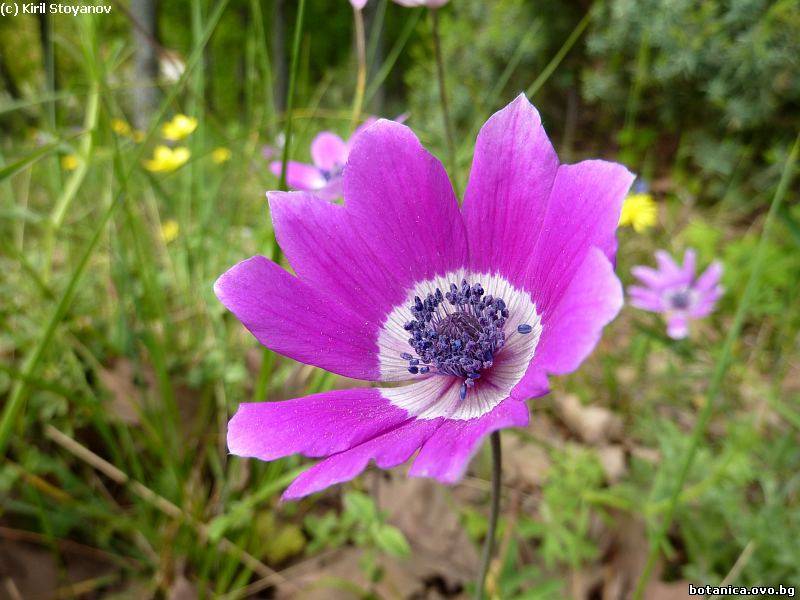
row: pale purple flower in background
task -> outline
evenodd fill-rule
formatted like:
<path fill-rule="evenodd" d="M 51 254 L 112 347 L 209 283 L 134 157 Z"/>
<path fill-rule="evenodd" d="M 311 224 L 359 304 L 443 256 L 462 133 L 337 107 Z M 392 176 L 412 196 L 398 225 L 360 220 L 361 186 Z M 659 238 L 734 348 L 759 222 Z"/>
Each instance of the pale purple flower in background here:
<path fill-rule="evenodd" d="M 296 190 L 312 192 L 321 198 L 328 200 L 332 200 L 342 196 L 342 174 L 350 149 L 350 144 L 333 132 L 325 131 L 318 134 L 312 142 L 311 147 L 312 164 L 293 161 L 287 163 L 286 181 L 288 186 Z M 275 176 L 280 177 L 282 165 L 281 161 L 272 161 L 269 168 Z M 364 126 L 356 130 L 356 135 Z"/>
<path fill-rule="evenodd" d="M 310 150 L 312 160 L 312 164 L 293 161 L 287 163 L 286 183 L 289 187 L 296 190 L 311 192 L 320 198 L 327 200 L 333 200 L 342 197 L 342 175 L 353 143 L 357 136 L 376 121 L 376 117 L 369 117 L 363 124 L 356 129 L 351 137 L 346 141 L 336 134 L 329 131 L 324 131 L 318 134 L 312 142 Z M 280 177 L 282 161 L 272 161 L 269 168 L 275 176 Z M 402 123 L 408 116 L 404 114 L 397 117 L 396 121 Z"/>
<path fill-rule="evenodd" d="M 711 313 L 724 290 L 720 283 L 722 272 L 722 265 L 717 261 L 712 262 L 701 276 L 695 276 L 696 260 L 695 250 L 687 249 L 684 255 L 683 265 L 678 265 L 667 252 L 660 250 L 655 253 L 658 269 L 638 265 L 632 269 L 632 273 L 644 286 L 629 286 L 628 292 L 632 305 L 640 309 L 664 314 L 667 322 L 667 333 L 671 338 L 680 339 L 687 337 L 689 330 L 689 320 L 704 318 Z"/>
<path fill-rule="evenodd" d="M 262 147 L 262 157 L 268 160 L 274 157 L 279 157 L 282 153 L 285 143 L 285 134 L 281 131 L 275 138 L 274 144 L 267 144 Z"/>
<path fill-rule="evenodd" d="M 449 0 L 394 0 L 394 2 L 400 5 L 407 7 L 418 7 L 422 6 L 433 9 L 441 7 L 448 3 Z"/>
<path fill-rule="evenodd" d="M 355 477 L 373 460 L 382 469 L 398 466 L 417 453 L 408 475 L 432 477 L 446 484 L 459 481 L 484 437 L 502 428 L 529 424 L 528 399 L 549 392 L 548 375 L 573 372 L 597 344 L 603 328 L 622 307 L 622 288 L 613 268 L 620 207 L 634 177 L 621 165 L 600 160 L 561 164 L 542 126 L 540 116 L 523 94 L 485 123 L 478 137 L 463 206 L 459 204 L 442 163 L 425 150 L 408 126 L 379 119 L 354 138 L 343 175 L 344 206 L 305 192 L 269 192 L 270 211 L 277 239 L 294 273 L 259 255 L 235 265 L 215 282 L 215 293 L 262 344 L 283 355 L 350 378 L 403 385 L 335 390 L 281 402 L 243 403 L 228 425 L 228 448 L 235 455 L 273 460 L 295 453 L 324 459 L 300 475 L 284 493 L 284 499 L 298 498 Z M 342 144 L 336 142 L 324 165 L 341 159 Z"/>
<path fill-rule="evenodd" d="M 448 0 L 394 0 L 395 3 L 407 7 L 420 7 L 422 6 L 433 9 L 442 7 L 450 1 Z M 359 10 L 363 9 L 368 0 L 350 0 L 351 5 L 356 9 Z"/>

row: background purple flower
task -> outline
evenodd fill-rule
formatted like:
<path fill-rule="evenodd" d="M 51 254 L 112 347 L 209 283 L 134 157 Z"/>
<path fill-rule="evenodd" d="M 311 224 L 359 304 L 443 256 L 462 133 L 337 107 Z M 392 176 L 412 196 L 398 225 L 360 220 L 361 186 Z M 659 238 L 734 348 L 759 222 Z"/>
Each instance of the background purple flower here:
<path fill-rule="evenodd" d="M 433 9 L 442 7 L 450 1 L 448 0 L 394 0 L 395 3 L 407 7 L 417 7 L 424 6 Z M 350 0 L 351 5 L 358 10 L 362 10 L 366 4 L 368 0 Z"/>
<path fill-rule="evenodd" d="M 343 192 L 342 183 L 342 175 L 351 149 L 354 141 L 359 134 L 375 122 L 377 118 L 371 117 L 356 129 L 348 141 L 344 141 L 339 135 L 329 131 L 324 131 L 318 134 L 313 140 L 310 148 L 312 164 L 291 161 L 287 163 L 286 179 L 288 186 L 296 190 L 311 192 L 322 199 L 333 200 L 341 197 Z M 275 176 L 280 177 L 282 161 L 272 161 L 269 168 Z M 402 114 L 396 121 L 401 122 L 406 118 Z"/>
<path fill-rule="evenodd" d="M 408 7 L 417 7 L 424 6 L 432 9 L 439 8 L 443 6 L 449 2 L 449 0 L 394 0 L 394 2 L 403 6 Z"/>
<path fill-rule="evenodd" d="M 722 264 L 716 261 L 712 262 L 703 274 L 695 277 L 696 255 L 695 250 L 687 249 L 684 256 L 683 265 L 678 265 L 667 252 L 660 250 L 655 253 L 658 269 L 638 265 L 632 269 L 632 273 L 644 286 L 629 286 L 628 291 L 633 306 L 645 310 L 664 314 L 667 321 L 667 334 L 674 339 L 686 338 L 689 331 L 689 320 L 705 317 L 712 312 L 717 301 L 723 293 L 723 287 L 719 284 L 722 272 Z"/>
<path fill-rule="evenodd" d="M 229 424 L 228 443 L 231 453 L 270 461 L 294 453 L 325 458 L 295 480 L 283 496 L 294 499 L 357 476 L 372 459 L 381 469 L 397 466 L 419 451 L 408 474 L 451 483 L 459 479 L 484 436 L 501 428 L 528 424 L 527 398 L 548 393 L 548 374 L 564 374 L 576 369 L 597 343 L 603 327 L 616 316 L 622 304 L 622 288 L 612 268 L 620 206 L 634 177 L 621 165 L 593 159 L 573 165 L 560 164 L 535 108 L 522 95 L 487 121 L 478 136 L 472 169 L 461 208 L 442 164 L 424 149 L 410 128 L 382 119 L 355 136 L 343 177 L 345 205 L 336 205 L 304 192 L 268 193 L 275 234 L 296 276 L 260 255 L 240 263 L 221 276 L 214 287 L 218 297 L 264 345 L 286 356 L 348 377 L 372 381 L 406 383 L 398 387 L 337 390 L 283 402 L 243 403 Z"/>

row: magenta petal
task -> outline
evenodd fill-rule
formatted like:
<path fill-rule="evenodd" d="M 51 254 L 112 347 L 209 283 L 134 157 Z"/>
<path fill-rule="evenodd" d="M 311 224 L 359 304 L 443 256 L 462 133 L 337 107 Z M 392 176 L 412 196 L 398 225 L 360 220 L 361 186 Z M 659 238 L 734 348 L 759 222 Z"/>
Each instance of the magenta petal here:
<path fill-rule="evenodd" d="M 693 275 L 686 276 L 682 267 L 679 266 L 665 250 L 659 250 L 654 253 L 662 279 L 662 284 L 666 286 L 681 285 L 687 285 L 691 283 Z"/>
<path fill-rule="evenodd" d="M 395 122 L 381 119 L 358 135 L 351 150 L 344 174 L 345 207 L 354 229 L 361 231 L 361 236 L 380 260 L 378 267 L 391 266 L 403 288 L 410 288 L 414 282 L 466 266 L 468 252 L 465 231 L 456 198 L 446 172 L 438 159 L 425 150 L 409 128 Z"/>
<path fill-rule="evenodd" d="M 641 309 L 654 312 L 661 312 L 664 308 L 661 295 L 649 288 L 635 286 L 631 286 L 627 289 L 632 306 Z"/>
<path fill-rule="evenodd" d="M 702 318 L 707 316 L 712 313 L 717 302 L 724 292 L 722 286 L 716 286 L 715 288 L 701 293 L 701 297 L 697 303 L 689 312 L 689 316 L 694 319 Z"/>
<path fill-rule="evenodd" d="M 299 498 L 324 489 L 332 485 L 353 479 L 365 469 L 370 460 L 374 460 L 379 468 L 386 469 L 391 468 L 403 463 L 429 438 L 433 435 L 444 419 L 424 420 L 416 419 L 378 436 L 348 450 L 327 458 L 301 474 L 289 487 L 281 497 L 285 500 Z"/>
<path fill-rule="evenodd" d="M 559 168 L 550 197 L 548 210 L 539 235 L 527 278 L 526 288 L 531 290 L 538 309 L 543 312 L 545 320 L 550 309 L 557 303 L 592 247 L 597 247 L 613 262 L 616 249 L 616 231 L 622 204 L 634 177 L 623 165 L 599 160 L 590 160 L 572 165 L 563 165 Z"/>
<path fill-rule="evenodd" d="M 376 123 L 378 119 L 374 117 L 368 117 L 364 122 L 355 129 L 353 133 L 347 141 L 346 144 L 348 152 L 352 149 L 353 144 L 358 136 L 371 126 Z M 398 120 L 397 120 L 397 122 L 403 122 Z"/>
<path fill-rule="evenodd" d="M 341 176 L 331 178 L 322 188 L 312 193 L 319 198 L 330 202 L 343 197 L 343 181 Z"/>
<path fill-rule="evenodd" d="M 667 332 L 670 337 L 674 339 L 682 339 L 688 336 L 688 320 L 686 316 L 677 314 L 669 317 L 667 323 Z"/>
<path fill-rule="evenodd" d="M 325 186 L 326 182 L 325 178 L 315 166 L 303 163 L 292 161 L 287 162 L 287 173 L 286 177 L 287 185 L 292 188 L 303 191 L 315 191 Z M 282 162 L 275 161 L 270 164 L 270 169 L 274 175 L 280 178 Z"/>
<path fill-rule="evenodd" d="M 593 349 L 601 337 L 602 329 L 617 316 L 623 304 L 622 288 L 610 262 L 598 248 L 591 248 L 554 311 L 547 315 L 541 339 L 533 362 L 549 373 L 564 374 L 575 370 Z"/>
<path fill-rule="evenodd" d="M 701 276 L 697 280 L 694 286 L 697 291 L 704 292 L 711 290 L 717 286 L 720 281 L 722 274 L 722 264 L 717 261 L 713 261 Z"/>
<path fill-rule="evenodd" d="M 635 266 L 631 269 L 631 273 L 643 284 L 655 290 L 663 289 L 669 285 L 669 281 L 658 271 L 646 266 Z"/>
<path fill-rule="evenodd" d="M 268 196 L 273 224 L 278 242 L 298 276 L 315 287 L 342 299 L 366 318 L 380 324 L 396 304 L 406 299 L 406 289 L 396 268 L 397 256 L 384 250 L 384 240 L 369 240 L 356 222 L 349 218 L 345 207 L 321 200 L 313 195 L 301 192 L 270 192 Z"/>
<path fill-rule="evenodd" d="M 443 483 L 453 484 L 462 478 L 472 456 L 478 451 L 481 441 L 490 433 L 507 427 L 516 426 L 523 427 L 529 423 L 529 412 L 526 403 L 509 398 L 503 401 L 488 413 L 476 419 L 464 420 L 446 420 L 433 436 L 428 439 L 422 447 L 409 472 L 409 476 L 418 477 L 433 477 Z"/>
<path fill-rule="evenodd" d="M 311 457 L 328 456 L 348 449 L 396 427 L 409 419 L 407 411 L 397 408 L 385 399 L 378 388 L 358 388 L 330 391 L 296 399 L 277 402 L 242 403 L 229 423 L 227 438 L 229 451 L 233 454 L 268 461 L 298 453 Z"/>
<path fill-rule="evenodd" d="M 330 172 L 346 163 L 348 154 L 348 149 L 344 141 L 337 135 L 331 132 L 326 131 L 318 134 L 312 142 L 310 151 L 315 166 L 319 169 Z"/>
<path fill-rule="evenodd" d="M 513 399 L 522 401 L 543 396 L 550 392 L 549 382 L 546 373 L 537 365 L 531 365 L 528 369 L 523 377 L 512 390 L 511 395 Z"/>
<path fill-rule="evenodd" d="M 469 237 L 471 267 L 477 271 L 490 272 L 499 271 L 513 283 L 520 284 L 519 278 L 531 257 L 546 214 L 548 200 L 558 166 L 558 158 L 542 126 L 539 114 L 522 93 L 514 101 L 491 117 L 483 126 L 477 138 L 472 166 L 463 204 L 463 214 Z"/>
<path fill-rule="evenodd" d="M 338 299 L 329 297 L 293 276 L 271 261 L 261 256 L 255 256 L 232 267 L 216 281 L 214 288 L 219 299 L 255 336 L 260 342 L 274 351 L 304 363 L 311 364 L 345 376 L 374 381 L 380 376 L 376 341 L 378 325 L 367 321 Z"/>
<path fill-rule="evenodd" d="M 597 248 L 591 248 L 557 306 L 547 313 L 541 337 L 533 359 L 522 379 L 512 391 L 512 398 L 522 399 L 547 393 L 545 374 L 564 374 L 575 370 L 593 349 L 601 337 L 602 329 L 617 315 L 623 304 L 622 287 L 607 257 Z"/>

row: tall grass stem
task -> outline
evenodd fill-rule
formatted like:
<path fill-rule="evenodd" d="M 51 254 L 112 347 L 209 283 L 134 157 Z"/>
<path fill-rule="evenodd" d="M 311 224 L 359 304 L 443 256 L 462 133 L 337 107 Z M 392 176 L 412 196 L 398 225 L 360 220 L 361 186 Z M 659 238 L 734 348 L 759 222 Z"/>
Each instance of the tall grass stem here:
<path fill-rule="evenodd" d="M 356 45 L 357 65 L 357 79 L 352 111 L 351 128 L 355 129 L 359 122 L 363 104 L 365 92 L 367 71 L 366 56 L 366 44 L 363 11 L 354 7 L 354 29 Z"/>
<path fill-rule="evenodd" d="M 483 600 L 485 592 L 485 582 L 494 552 L 496 532 L 499 516 L 502 475 L 502 457 L 500 431 L 495 431 L 490 436 L 490 440 L 492 460 L 492 468 L 490 513 L 486 537 L 484 543 L 479 571 L 476 583 L 475 596 L 476 600 Z"/>
<path fill-rule="evenodd" d="M 284 128 L 284 145 L 282 153 L 279 188 L 284 191 L 288 190 L 286 175 L 292 138 L 293 124 L 293 111 L 295 100 L 295 93 L 299 60 L 306 0 L 299 0 L 293 38 L 291 62 L 287 97 L 286 114 Z M 269 349 L 263 348 L 262 357 L 254 391 L 254 402 L 263 402 L 266 398 L 274 360 Z M 271 258 L 274 262 L 279 262 L 281 258 L 281 251 L 276 238 L 273 237 L 273 242 Z"/>
<path fill-rule="evenodd" d="M 460 183 L 457 167 L 454 134 L 446 86 L 446 73 L 443 56 L 440 31 L 439 14 L 438 9 L 430 9 L 432 21 L 433 39 L 439 94 L 446 140 L 450 177 L 457 195 L 460 199 Z"/>

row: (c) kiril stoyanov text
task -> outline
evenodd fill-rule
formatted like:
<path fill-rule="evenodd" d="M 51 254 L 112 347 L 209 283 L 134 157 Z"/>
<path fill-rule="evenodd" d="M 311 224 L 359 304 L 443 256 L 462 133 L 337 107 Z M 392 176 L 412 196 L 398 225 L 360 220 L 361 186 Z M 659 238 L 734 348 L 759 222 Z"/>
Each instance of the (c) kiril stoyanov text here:
<path fill-rule="evenodd" d="M 76 5 L 65 3 L 54 3 L 46 2 L 24 3 L 11 2 L 9 3 L 3 3 L 3 10 L 1 14 L 15 16 L 19 14 L 30 14 L 34 15 L 49 14 L 59 14 L 76 16 L 80 14 L 110 14 L 112 9 L 111 5 Z"/>

